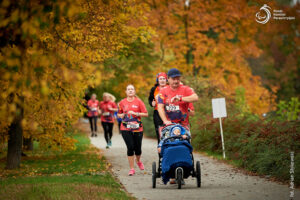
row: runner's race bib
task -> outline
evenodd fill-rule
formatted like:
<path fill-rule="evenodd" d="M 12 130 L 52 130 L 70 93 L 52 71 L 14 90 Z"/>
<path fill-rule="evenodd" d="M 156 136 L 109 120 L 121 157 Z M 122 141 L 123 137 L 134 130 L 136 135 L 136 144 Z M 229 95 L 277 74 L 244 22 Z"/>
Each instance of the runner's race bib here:
<path fill-rule="evenodd" d="M 179 105 L 175 105 L 171 104 L 167 106 L 166 105 L 166 110 L 169 111 L 179 111 L 180 110 Z"/>
<path fill-rule="evenodd" d="M 105 112 L 101 115 L 106 116 L 110 116 L 110 113 L 109 112 Z"/>
<path fill-rule="evenodd" d="M 97 108 L 93 107 L 92 109 L 91 107 L 91 111 L 97 111 Z"/>
<path fill-rule="evenodd" d="M 139 123 L 128 123 L 126 127 L 130 129 L 138 129 L 140 127 Z"/>

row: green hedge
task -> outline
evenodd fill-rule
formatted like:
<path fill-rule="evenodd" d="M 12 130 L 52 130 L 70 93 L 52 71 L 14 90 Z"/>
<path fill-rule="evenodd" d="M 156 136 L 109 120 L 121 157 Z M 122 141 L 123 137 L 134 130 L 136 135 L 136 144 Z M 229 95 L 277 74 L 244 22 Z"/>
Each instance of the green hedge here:
<path fill-rule="evenodd" d="M 270 175 L 286 181 L 290 179 L 290 152 L 294 150 L 295 178 L 295 184 L 300 186 L 300 125 L 299 121 L 289 122 L 283 122 L 274 120 L 270 121 L 259 119 L 253 116 L 241 117 L 243 118 L 232 117 L 224 118 L 222 123 L 223 127 L 225 146 L 227 158 L 235 161 L 239 166 L 262 175 Z M 210 122 L 204 124 L 200 121 L 192 128 L 193 138 L 193 145 L 197 150 L 213 152 L 221 154 L 222 150 L 219 123 L 218 119 L 211 119 Z"/>
<path fill-rule="evenodd" d="M 148 113 L 149 116 L 147 117 L 143 117 L 142 120 L 143 125 L 144 129 L 144 133 L 149 137 L 154 138 L 156 138 L 155 127 L 154 128 L 153 116 L 153 112 L 154 108 L 149 105 L 148 101 L 149 100 L 145 98 L 144 100 L 143 98 L 143 101 L 147 109 Z"/>

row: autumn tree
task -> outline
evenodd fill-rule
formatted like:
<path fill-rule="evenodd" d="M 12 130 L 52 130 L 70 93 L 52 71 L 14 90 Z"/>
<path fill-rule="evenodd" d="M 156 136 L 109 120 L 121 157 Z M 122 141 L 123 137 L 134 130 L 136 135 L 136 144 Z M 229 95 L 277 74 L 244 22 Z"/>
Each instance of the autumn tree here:
<path fill-rule="evenodd" d="M 8 141 L 7 168 L 11 169 L 19 166 L 21 160 L 22 142 L 23 137 L 36 139 L 43 147 L 50 147 L 57 150 L 64 150 L 72 148 L 75 140 L 65 133 L 66 128 L 76 120 L 82 114 L 82 99 L 85 88 L 101 83 L 101 62 L 110 57 L 117 51 L 139 38 L 144 39 L 148 29 L 143 23 L 141 4 L 137 4 L 133 1 L 102 1 L 98 0 L 86 1 L 68 1 L 70 0 L 45 2 L 37 1 L 20 1 L 2 1 L 0 9 L 0 67 L 0 83 L 2 90 L 0 98 L 0 111 L 1 143 Z"/>
<path fill-rule="evenodd" d="M 157 51 L 161 51 L 161 61 L 172 67 L 176 66 L 190 75 L 207 77 L 221 87 L 225 95 L 234 96 L 237 88 L 241 87 L 245 88 L 245 93 L 246 101 L 250 108 L 251 112 L 259 114 L 269 111 L 273 106 L 274 99 L 268 90 L 263 87 L 260 78 L 252 74 L 246 59 L 249 56 L 257 57 L 261 52 L 255 42 L 254 37 L 257 32 L 257 24 L 253 18 L 259 7 L 249 5 L 247 1 L 228 1 L 224 0 L 216 1 L 186 1 L 140 0 L 147 4 L 151 9 L 147 14 L 151 26 L 154 27 L 158 34 L 156 41 Z"/>

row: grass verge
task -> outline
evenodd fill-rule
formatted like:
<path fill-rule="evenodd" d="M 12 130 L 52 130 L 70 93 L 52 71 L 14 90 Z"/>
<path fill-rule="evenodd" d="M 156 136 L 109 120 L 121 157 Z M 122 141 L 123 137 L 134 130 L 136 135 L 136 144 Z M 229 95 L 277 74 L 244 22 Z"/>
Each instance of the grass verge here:
<path fill-rule="evenodd" d="M 88 137 L 84 134 L 80 133 L 76 133 L 73 137 L 79 141 L 76 144 L 76 150 L 62 153 L 52 152 L 47 152 L 40 150 L 36 142 L 34 152 L 26 152 L 27 156 L 22 158 L 22 163 L 20 169 L 10 170 L 5 170 L 5 158 L 0 158 L 0 199 L 133 199 L 124 191 L 122 187 L 113 177 L 108 171 L 109 166 L 101 155 L 98 149 L 91 147 Z"/>

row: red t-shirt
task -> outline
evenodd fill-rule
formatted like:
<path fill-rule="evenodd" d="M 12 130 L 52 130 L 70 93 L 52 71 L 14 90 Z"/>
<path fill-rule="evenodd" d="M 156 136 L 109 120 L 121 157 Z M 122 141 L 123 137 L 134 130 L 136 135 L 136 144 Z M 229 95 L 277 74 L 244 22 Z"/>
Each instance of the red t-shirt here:
<path fill-rule="evenodd" d="M 87 104 L 89 108 L 89 110 L 87 116 L 88 114 L 88 117 L 98 116 L 99 112 L 98 114 L 99 101 L 98 100 L 94 100 L 94 101 L 90 99 Z"/>
<path fill-rule="evenodd" d="M 114 111 L 111 111 L 107 108 L 111 107 L 112 108 L 117 108 L 117 106 L 114 102 L 110 101 L 101 101 L 100 104 L 100 108 L 102 113 L 101 114 L 101 120 L 102 122 L 106 122 L 113 123 L 114 121 Z"/>
<path fill-rule="evenodd" d="M 189 87 L 184 85 L 180 85 L 176 90 L 171 89 L 170 85 L 164 88 L 163 89 L 162 88 L 158 97 L 158 104 L 164 104 L 165 112 L 166 112 L 166 116 L 168 120 L 174 123 L 179 123 L 185 126 L 189 125 L 188 117 L 189 119 L 188 107 L 189 109 L 190 103 L 188 102 L 175 102 L 171 103 L 171 99 L 175 96 L 178 95 L 183 97 L 192 95 L 195 92 Z"/>
<path fill-rule="evenodd" d="M 165 88 L 164 87 L 162 88 L 159 86 L 157 86 L 154 92 L 154 96 L 155 104 L 154 110 L 157 110 L 157 103 L 158 105 L 156 98 L 157 95 L 159 95 L 161 89 Z"/>
<path fill-rule="evenodd" d="M 119 105 L 119 109 L 118 113 L 120 114 L 123 113 L 127 114 L 130 111 L 142 113 L 147 113 L 147 110 L 143 101 L 136 97 L 135 97 L 133 101 L 131 102 L 128 101 L 127 98 L 124 99 L 120 101 Z M 133 130 L 133 129 L 125 127 L 123 123 L 121 123 L 121 125 L 120 130 L 124 130 L 136 132 L 141 132 L 143 131 L 143 127 L 140 124 L 138 129 Z M 131 115 L 126 115 L 126 117 L 121 120 L 123 121 L 127 120 L 134 121 L 141 121 L 141 117 L 135 116 L 137 115 L 133 115 L 129 114 Z"/>

